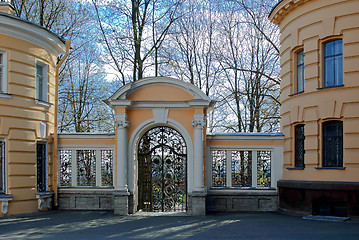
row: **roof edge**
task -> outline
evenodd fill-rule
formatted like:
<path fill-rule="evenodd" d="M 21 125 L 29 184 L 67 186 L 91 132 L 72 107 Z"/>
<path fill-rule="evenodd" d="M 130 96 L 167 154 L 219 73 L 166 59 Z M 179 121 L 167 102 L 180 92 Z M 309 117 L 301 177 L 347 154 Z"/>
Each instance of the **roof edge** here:
<path fill-rule="evenodd" d="M 0 12 L 0 18 L 4 18 L 0 22 L 1 34 L 10 36 L 21 39 L 42 47 L 53 54 L 57 56 L 65 52 L 66 48 L 65 44 L 66 40 L 62 38 L 53 32 L 43 27 L 31 22 L 15 16 L 6 13 Z"/>

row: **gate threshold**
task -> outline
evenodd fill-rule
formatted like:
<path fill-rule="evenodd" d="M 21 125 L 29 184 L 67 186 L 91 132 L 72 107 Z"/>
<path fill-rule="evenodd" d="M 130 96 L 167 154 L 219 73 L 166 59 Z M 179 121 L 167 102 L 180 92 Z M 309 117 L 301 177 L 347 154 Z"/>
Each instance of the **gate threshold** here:
<path fill-rule="evenodd" d="M 134 214 L 136 216 L 146 216 L 150 217 L 161 216 L 171 216 L 176 217 L 191 216 L 187 213 L 189 212 L 151 212 L 139 211 Z"/>

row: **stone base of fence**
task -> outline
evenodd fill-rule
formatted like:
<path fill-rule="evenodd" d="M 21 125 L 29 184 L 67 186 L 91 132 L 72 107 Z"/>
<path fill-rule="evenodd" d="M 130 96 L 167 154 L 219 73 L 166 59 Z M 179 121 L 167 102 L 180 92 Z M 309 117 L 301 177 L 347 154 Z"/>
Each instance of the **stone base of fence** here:
<path fill-rule="evenodd" d="M 207 212 L 230 212 L 253 211 L 274 211 L 278 210 L 278 194 L 276 190 L 232 190 L 222 189 L 220 190 L 209 190 L 207 197 Z"/>
<path fill-rule="evenodd" d="M 114 193 L 115 189 L 93 189 L 89 188 L 84 189 L 78 188 L 58 188 L 58 209 L 75 210 L 113 210 L 114 202 L 113 191 Z"/>

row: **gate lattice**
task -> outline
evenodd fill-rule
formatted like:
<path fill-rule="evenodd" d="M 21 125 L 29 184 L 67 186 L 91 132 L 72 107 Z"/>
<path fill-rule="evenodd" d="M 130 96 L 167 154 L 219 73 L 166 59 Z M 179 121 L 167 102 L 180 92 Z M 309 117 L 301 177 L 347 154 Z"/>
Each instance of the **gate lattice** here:
<path fill-rule="evenodd" d="M 139 201 L 138 210 L 154 212 L 186 211 L 187 205 L 187 150 L 185 142 L 182 136 L 173 128 L 160 126 L 149 130 L 141 138 L 138 149 L 139 171 L 138 177 L 139 177 L 138 185 L 139 195 Z"/>

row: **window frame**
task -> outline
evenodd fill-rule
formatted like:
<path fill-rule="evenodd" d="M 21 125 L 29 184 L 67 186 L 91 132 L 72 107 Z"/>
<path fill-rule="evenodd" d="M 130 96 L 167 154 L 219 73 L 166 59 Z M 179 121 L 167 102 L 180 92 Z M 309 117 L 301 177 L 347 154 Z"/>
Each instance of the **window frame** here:
<path fill-rule="evenodd" d="M 303 124 L 302 123 L 294 126 L 294 167 L 297 168 L 305 168 L 305 124 Z M 302 145 L 303 147 L 302 152 L 298 153 L 299 149 L 298 148 L 298 141 L 302 141 Z M 299 138 L 297 131 L 298 128 L 303 128 L 302 133 L 302 138 Z M 301 157 L 301 159 L 298 158 L 298 155 L 302 156 Z"/>
<path fill-rule="evenodd" d="M 48 65 L 40 61 L 36 61 L 35 69 L 36 83 L 36 100 L 48 103 Z M 42 69 L 42 83 L 41 81 L 42 86 L 40 86 L 39 76 L 38 71 L 38 67 L 39 65 Z"/>
<path fill-rule="evenodd" d="M 0 68 L 2 68 L 2 74 L 0 78 L 0 94 L 7 94 L 7 51 L 3 50 L 0 49 L 0 53 L 3 57 L 2 58 L 3 62 L 4 63 L 0 64 Z"/>
<path fill-rule="evenodd" d="M 6 143 L 5 139 L 1 138 L 0 139 L 0 162 L 1 160 L 0 167 L 0 188 L 0 194 L 6 194 L 7 190 L 7 177 L 6 170 L 7 166 L 6 163 L 7 163 L 6 158 Z"/>
<path fill-rule="evenodd" d="M 266 147 L 260 148 L 242 148 L 238 147 L 234 148 L 228 147 L 218 147 L 214 146 L 209 148 L 209 152 L 210 159 L 209 164 L 210 168 L 209 169 L 210 187 L 212 190 L 223 189 L 236 189 L 240 190 L 253 189 L 258 190 L 275 189 L 274 175 L 273 168 L 274 164 L 275 149 L 270 148 Z M 251 178 L 252 176 L 251 182 L 251 186 L 232 186 L 232 180 L 233 175 L 232 166 L 232 152 L 235 151 L 251 152 Z M 225 182 L 224 186 L 213 186 L 213 158 L 212 151 L 225 151 Z M 270 152 L 270 163 L 269 168 L 270 172 L 269 177 L 269 186 L 261 186 L 258 182 L 260 177 L 258 172 L 259 164 L 258 164 L 260 156 L 259 155 L 260 152 Z"/>
<path fill-rule="evenodd" d="M 96 146 L 80 145 L 75 145 L 73 146 L 64 146 L 58 148 L 58 165 L 59 163 L 58 172 L 58 186 L 61 188 L 75 187 L 94 188 L 113 188 L 114 186 L 115 168 L 114 170 L 115 162 L 115 148 L 101 145 Z M 96 185 L 82 185 L 78 184 L 78 174 L 80 173 L 80 169 L 78 169 L 78 150 L 83 151 L 95 151 L 95 175 Z M 104 152 L 108 152 L 109 150 L 111 153 L 111 157 L 110 161 L 111 165 L 110 169 L 111 181 L 106 184 L 103 181 L 103 167 L 102 165 L 105 161 L 105 156 Z M 68 163 L 68 167 L 64 170 L 61 165 L 63 161 Z M 66 184 L 62 185 L 60 184 L 64 182 L 62 178 L 63 176 L 68 177 Z M 62 153 L 67 154 L 67 158 L 61 159 Z M 64 175 L 61 171 L 65 171 Z"/>
<path fill-rule="evenodd" d="M 322 134 L 322 168 L 343 168 L 343 157 L 344 149 L 343 144 L 344 140 L 343 127 L 343 121 L 339 120 L 327 120 L 329 121 L 322 122 L 321 130 Z M 328 159 L 328 155 L 329 155 L 328 151 L 331 149 L 336 149 L 330 146 L 332 145 L 327 144 L 328 142 L 332 143 L 335 141 L 329 138 L 339 138 L 339 143 L 334 143 L 340 145 L 338 150 L 336 151 L 337 159 L 335 159 L 336 163 L 337 164 L 333 165 L 328 161 L 333 161 Z M 325 129 L 333 126 L 340 127 L 340 129 L 335 131 L 342 133 L 341 134 L 341 135 L 332 136 L 328 136 L 328 130 Z"/>
<path fill-rule="evenodd" d="M 322 72 L 323 76 L 323 80 L 322 84 L 323 88 L 327 88 L 338 87 L 343 86 L 344 80 L 344 70 L 343 68 L 344 64 L 343 49 L 344 51 L 343 39 L 341 38 L 334 38 L 327 40 L 322 43 L 322 56 L 323 54 L 322 60 L 322 64 L 323 68 Z M 328 67 L 326 61 L 326 60 L 330 59 L 334 60 L 333 67 L 331 68 L 335 70 L 337 65 L 337 57 L 341 57 L 341 82 L 339 83 L 335 83 L 339 81 L 336 77 L 336 75 L 334 71 L 333 82 L 334 83 L 331 83 L 327 82 L 326 74 L 326 70 Z M 326 51 L 328 44 L 333 43 L 338 41 L 341 41 L 341 53 L 327 56 Z M 335 48 L 332 50 L 335 51 Z"/>
<path fill-rule="evenodd" d="M 304 59 L 305 57 L 304 48 L 301 48 L 295 51 L 295 69 L 296 77 L 295 75 L 296 82 L 295 89 L 295 93 L 300 93 L 304 92 L 305 88 L 305 66 Z M 300 53 L 302 53 L 303 62 L 301 63 L 297 63 L 299 62 L 298 59 Z M 299 66 L 302 74 L 302 79 L 299 79 Z M 302 82 L 302 89 L 299 89 L 299 83 Z M 300 80 L 302 81 L 299 81 Z"/>
<path fill-rule="evenodd" d="M 36 147 L 36 167 L 37 173 L 36 177 L 37 181 L 37 192 L 47 192 L 47 185 L 48 161 L 48 149 L 47 142 L 37 142 Z M 42 154 L 41 155 L 45 158 L 41 158 L 41 165 L 39 165 L 39 145 L 40 145 L 44 146 Z M 41 176 L 40 174 L 41 172 Z"/>

